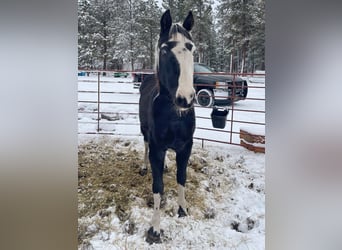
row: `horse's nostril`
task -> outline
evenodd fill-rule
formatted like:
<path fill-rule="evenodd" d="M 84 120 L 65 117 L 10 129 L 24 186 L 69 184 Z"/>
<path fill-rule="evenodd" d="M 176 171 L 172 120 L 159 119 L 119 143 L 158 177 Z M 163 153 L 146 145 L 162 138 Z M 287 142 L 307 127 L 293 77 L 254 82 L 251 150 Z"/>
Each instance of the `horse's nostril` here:
<path fill-rule="evenodd" d="M 175 101 L 175 104 L 180 107 L 183 108 L 187 108 L 191 107 L 194 101 L 193 97 L 189 103 L 188 103 L 187 99 L 183 97 L 177 97 Z"/>
<path fill-rule="evenodd" d="M 186 99 L 182 97 L 177 97 L 176 100 L 176 105 L 180 107 L 185 107 L 186 105 Z"/>

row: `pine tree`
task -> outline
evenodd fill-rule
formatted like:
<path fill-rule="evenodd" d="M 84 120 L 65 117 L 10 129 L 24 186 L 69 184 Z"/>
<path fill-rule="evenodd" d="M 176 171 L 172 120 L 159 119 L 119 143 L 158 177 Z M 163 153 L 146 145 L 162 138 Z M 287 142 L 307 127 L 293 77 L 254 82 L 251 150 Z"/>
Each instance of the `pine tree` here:
<path fill-rule="evenodd" d="M 211 6 L 210 1 L 204 0 L 191 0 L 192 4 L 191 8 L 195 16 L 195 25 L 193 31 L 192 30 L 193 37 L 196 42 L 196 46 L 195 61 L 202 63 L 208 63 L 207 61 L 209 45 L 212 41 L 211 33 L 212 21 L 212 10 Z"/>
<path fill-rule="evenodd" d="M 256 2 L 257 7 L 255 12 L 253 25 L 254 24 L 253 32 L 251 36 L 250 45 L 250 52 L 248 56 L 248 57 L 250 63 L 249 68 L 251 72 L 254 72 L 256 69 L 265 70 L 265 0 L 261 0 Z"/>
<path fill-rule="evenodd" d="M 138 50 L 138 57 L 141 61 L 141 68 L 147 68 L 152 69 L 154 65 L 154 61 L 155 45 L 157 41 L 159 33 L 159 29 L 160 18 L 162 14 L 161 10 L 158 6 L 155 0 L 147 0 L 141 2 L 138 13 L 137 22 L 141 24 L 141 28 L 139 31 L 137 39 L 138 39 L 138 45 L 136 49 Z"/>
<path fill-rule="evenodd" d="M 122 18 L 121 19 L 120 27 L 121 29 L 118 35 L 118 42 L 117 46 L 120 53 L 118 56 L 124 58 L 123 60 L 128 64 L 130 69 L 133 71 L 137 53 L 136 48 L 137 39 L 136 41 L 137 34 L 140 24 L 136 22 L 138 0 L 128 0 L 122 5 L 120 9 Z"/>
<path fill-rule="evenodd" d="M 93 5 L 93 15 L 96 20 L 96 28 L 94 36 L 94 42 L 97 47 L 97 57 L 99 61 L 99 67 L 101 64 L 103 70 L 108 70 L 108 63 L 110 56 L 113 52 L 112 53 L 114 39 L 113 39 L 116 32 L 115 27 L 113 23 L 115 15 L 115 8 L 108 8 L 108 6 L 113 6 L 117 2 L 112 0 L 94 0 Z"/>
<path fill-rule="evenodd" d="M 78 18 L 79 22 L 79 67 L 87 67 L 106 70 L 110 68 L 107 64 L 113 60 L 113 55 L 117 54 L 116 48 L 117 42 L 117 35 L 120 30 L 120 24 L 122 21 L 122 17 L 119 8 L 121 4 L 126 1 L 120 0 L 81 0 L 79 3 L 79 14 Z"/>
<path fill-rule="evenodd" d="M 91 14 L 91 6 L 90 2 L 86 0 L 81 0 L 83 1 L 79 1 L 78 10 L 78 63 L 79 67 L 88 68 L 95 68 L 96 47 L 94 44 L 94 38 L 93 34 L 94 34 L 95 23 L 96 21 Z"/>
<path fill-rule="evenodd" d="M 155 44 L 159 33 L 159 23 L 162 12 L 155 0 L 79 0 L 78 17 L 78 37 L 79 67 L 108 70 L 109 69 L 133 69 L 137 67 L 142 68 L 153 68 Z M 182 22 L 191 9 L 195 19 L 195 24 L 192 34 L 197 49 L 194 55 L 195 61 L 204 63 L 221 71 L 250 72 L 256 69 L 265 69 L 265 0 L 220 0 L 217 14 L 212 10 L 213 0 L 163 0 L 162 4 L 165 9 L 170 9 L 174 22 Z"/>
<path fill-rule="evenodd" d="M 175 22 L 181 22 L 185 18 L 188 13 L 189 9 L 190 11 L 192 6 L 192 1 L 186 0 L 163 0 L 162 3 L 162 7 L 165 9 L 170 9 L 171 15 L 174 23 Z"/>
<path fill-rule="evenodd" d="M 192 11 L 195 19 L 195 23 L 194 27 L 192 31 L 192 35 L 196 46 L 196 50 L 194 56 L 196 62 L 211 64 L 214 59 L 214 51 L 213 47 L 215 43 L 214 38 L 215 36 L 213 26 L 213 19 L 212 0 L 163 0 L 162 6 L 166 9 L 170 9 L 173 20 L 173 22 L 182 22 L 190 10 Z"/>
<path fill-rule="evenodd" d="M 263 56 L 264 50 L 261 48 L 264 40 L 264 22 L 260 19 L 264 20 L 264 8 L 260 8 L 264 5 L 264 0 L 259 0 L 255 1 L 251 0 L 221 0 L 219 5 L 218 18 L 220 37 L 220 41 L 225 44 L 226 49 L 221 53 L 220 57 L 225 58 L 230 57 L 230 71 L 241 72 L 252 71 L 255 64 L 251 61 Z"/>
<path fill-rule="evenodd" d="M 218 35 L 215 29 L 215 27 L 216 26 L 212 25 L 210 31 L 210 38 L 208 42 L 208 48 L 206 58 L 206 64 L 212 68 L 218 70 L 220 65 L 218 55 L 218 49 L 217 49 L 219 45 L 218 40 Z"/>

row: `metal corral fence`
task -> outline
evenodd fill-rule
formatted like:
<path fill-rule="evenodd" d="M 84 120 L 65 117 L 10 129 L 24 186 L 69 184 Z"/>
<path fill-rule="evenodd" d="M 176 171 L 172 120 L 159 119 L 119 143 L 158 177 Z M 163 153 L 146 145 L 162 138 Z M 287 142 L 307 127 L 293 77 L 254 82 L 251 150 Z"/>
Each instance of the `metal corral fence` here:
<path fill-rule="evenodd" d="M 139 118 L 139 88 L 140 82 L 133 82 L 136 73 L 147 73 L 141 71 L 137 72 L 127 71 L 99 71 L 79 70 L 78 75 L 78 134 L 97 134 L 131 136 L 141 136 Z M 253 134 L 265 135 L 265 74 L 238 74 L 214 73 L 212 74 L 229 75 L 234 79 L 241 78 L 247 81 L 248 85 L 248 93 L 246 98 L 237 102 L 233 102 L 227 106 L 218 106 L 219 109 L 228 109 L 229 112 L 225 120 L 225 127 L 221 129 L 213 127 L 211 116 L 214 107 L 203 107 L 195 104 L 196 120 L 196 130 L 194 135 L 194 139 L 201 140 L 203 145 L 205 141 L 223 143 L 236 145 L 240 145 L 240 139 L 241 130 L 249 131 Z M 221 96 L 216 98 L 225 98 Z"/>

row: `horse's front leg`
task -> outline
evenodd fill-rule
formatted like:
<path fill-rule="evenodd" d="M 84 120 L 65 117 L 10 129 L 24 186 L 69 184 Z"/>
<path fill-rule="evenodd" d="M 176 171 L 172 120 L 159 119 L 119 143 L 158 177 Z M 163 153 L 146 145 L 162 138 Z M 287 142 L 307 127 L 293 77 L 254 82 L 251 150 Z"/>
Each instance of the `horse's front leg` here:
<path fill-rule="evenodd" d="M 178 203 L 179 207 L 178 212 L 178 216 L 181 217 L 187 216 L 186 202 L 185 197 L 185 190 L 186 174 L 186 170 L 189 158 L 191 153 L 192 147 L 193 142 L 191 141 L 187 143 L 183 149 L 177 152 L 176 153 L 177 173 L 178 193 Z"/>
<path fill-rule="evenodd" d="M 160 207 L 161 197 L 164 191 L 163 179 L 164 161 L 166 151 L 161 149 L 157 146 L 150 142 L 149 151 L 149 157 L 152 170 L 152 174 L 153 180 L 152 188 L 154 201 L 154 209 L 150 228 L 147 233 L 146 241 L 150 243 L 150 244 L 155 243 L 161 243 L 160 232 Z"/>

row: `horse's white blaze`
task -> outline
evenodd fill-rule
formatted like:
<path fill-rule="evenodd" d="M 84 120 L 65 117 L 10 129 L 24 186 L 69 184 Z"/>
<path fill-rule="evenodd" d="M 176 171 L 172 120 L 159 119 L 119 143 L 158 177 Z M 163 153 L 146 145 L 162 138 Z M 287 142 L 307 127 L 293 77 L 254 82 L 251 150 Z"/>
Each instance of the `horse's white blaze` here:
<path fill-rule="evenodd" d="M 186 211 L 186 203 L 185 199 L 184 186 L 183 186 L 179 184 L 178 185 L 178 205 L 181 206 L 184 211 Z"/>
<path fill-rule="evenodd" d="M 161 197 L 159 193 L 157 194 L 153 194 L 154 202 L 154 210 L 151 223 L 152 226 L 155 233 L 160 234 L 160 207 Z"/>
<path fill-rule="evenodd" d="M 187 50 L 185 44 L 189 43 L 193 45 L 192 41 L 177 33 L 172 37 L 171 41 L 175 41 L 179 43 L 173 48 L 171 50 L 175 56 L 179 64 L 180 68 L 180 73 L 178 83 L 178 88 L 176 92 L 176 97 L 182 97 L 186 99 L 189 104 L 193 99 L 195 95 L 195 90 L 193 86 L 193 69 L 194 71 L 193 55 L 194 45 L 191 51 Z"/>

